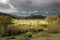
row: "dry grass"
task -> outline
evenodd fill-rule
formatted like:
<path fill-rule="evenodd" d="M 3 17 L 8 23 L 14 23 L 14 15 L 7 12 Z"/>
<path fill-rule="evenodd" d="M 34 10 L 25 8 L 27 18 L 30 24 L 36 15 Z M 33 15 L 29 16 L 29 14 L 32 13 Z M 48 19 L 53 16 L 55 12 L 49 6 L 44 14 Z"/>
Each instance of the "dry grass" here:
<path fill-rule="evenodd" d="M 16 25 L 14 24 L 13 30 L 15 28 L 15 29 L 19 29 L 20 31 L 23 31 L 24 34 L 21 35 L 22 34 L 15 36 L 15 39 L 12 40 L 60 40 L 60 24 L 57 23 L 53 23 L 54 24 L 48 25 L 48 26 L 46 24 L 39 24 L 39 22 L 37 21 L 37 25 L 36 22 L 35 22 L 36 20 L 34 21 L 34 20 L 32 21 L 33 23 L 31 24 L 30 23 L 28 24 L 28 20 L 26 25 L 26 22 L 25 22 L 26 20 L 23 20 L 23 23 L 25 22 L 25 24 L 19 24 L 19 23 L 22 22 L 22 20 L 20 20 L 20 22 L 19 21 L 16 23 Z M 32 32 L 33 34 L 32 34 L 32 38 L 31 39 L 27 37 L 30 36 L 31 34 L 30 32 Z M 43 29 L 44 31 L 42 32 L 37 30 Z M 29 32 L 29 33 L 28 33 L 25 35 L 26 32 L 25 31 L 27 30 L 27 32 Z M 2 39 L 5 40 L 6 39 L 6 37 Z M 57 34 L 52 34 L 52 32 Z M 32 32 L 32 31 L 35 31 L 35 32 Z M 37 33 L 36 31 L 38 31 Z M 49 33 L 47 31 L 49 31 Z M 59 34 L 57 32 L 59 32 Z M 19 23 L 18 22 L 19 22 Z M 34 23 L 35 23 L 35 24 Z M 47 31 L 46 30 L 47 30 Z M 25 32 L 25 33 L 24 33 Z M 24 36 L 25 35 L 25 36 Z"/>
<path fill-rule="evenodd" d="M 34 34 L 32 38 L 29 40 L 60 40 L 60 34 L 52 34 L 44 33 L 40 34 L 42 33 L 36 33 L 38 34 Z"/>
<path fill-rule="evenodd" d="M 39 32 L 39 33 L 35 33 L 35 34 L 33 33 L 31 38 L 28 38 L 28 37 L 24 37 L 24 35 L 26 36 L 25 34 L 22 34 L 22 35 L 17 35 L 15 36 L 15 39 L 13 39 L 13 40 L 60 40 L 60 34 L 49 34 L 45 32 Z M 1 40 L 5 40 L 6 39 L 6 37 Z M 12 39 L 11 40 L 12 40 Z"/>

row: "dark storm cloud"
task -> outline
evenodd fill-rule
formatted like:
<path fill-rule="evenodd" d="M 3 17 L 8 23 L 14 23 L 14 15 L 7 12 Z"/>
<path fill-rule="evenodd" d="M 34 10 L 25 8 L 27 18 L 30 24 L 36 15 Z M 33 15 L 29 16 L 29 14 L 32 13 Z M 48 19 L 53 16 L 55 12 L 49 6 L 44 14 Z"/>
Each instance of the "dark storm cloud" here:
<path fill-rule="evenodd" d="M 10 4 L 11 4 L 15 7 L 20 10 L 21 9 L 25 9 L 23 10 L 29 9 L 27 10 L 32 9 L 37 9 L 47 7 L 57 5 L 55 6 L 60 5 L 60 0 L 10 0 Z M 5 5 L 0 3 L 0 7 L 4 8 L 8 8 L 9 7 L 6 3 Z"/>
<path fill-rule="evenodd" d="M 21 11 L 41 11 L 41 10 L 45 11 L 45 8 L 47 12 L 48 10 L 51 11 L 55 11 L 57 9 L 60 9 L 60 0 L 11 0 L 11 4 L 20 12 Z M 59 10 L 57 10 L 57 11 L 58 11 Z"/>
<path fill-rule="evenodd" d="M 14 6 L 16 9 L 14 10 L 19 12 L 16 14 L 29 15 L 31 14 L 29 13 L 35 13 L 37 10 L 40 14 L 41 13 L 45 14 L 42 12 L 46 12 L 45 13 L 50 15 L 51 14 L 56 13 L 60 13 L 60 0 L 10 0 L 10 4 Z M 8 10 L 9 6 L 10 5 L 4 5 L 0 4 L 1 5 L 0 8 L 4 9 L 3 8 L 5 9 L 6 7 Z M 26 13 L 25 14 L 22 12 L 26 11 Z"/>
<path fill-rule="evenodd" d="M 10 6 L 0 3 L 0 9 L 8 9 L 9 7 Z"/>

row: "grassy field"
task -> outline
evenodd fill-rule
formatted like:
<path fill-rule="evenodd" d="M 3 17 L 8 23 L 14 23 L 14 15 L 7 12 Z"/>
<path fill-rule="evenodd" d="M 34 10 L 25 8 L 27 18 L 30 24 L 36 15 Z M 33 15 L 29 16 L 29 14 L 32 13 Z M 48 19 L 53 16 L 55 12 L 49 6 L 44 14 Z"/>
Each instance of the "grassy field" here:
<path fill-rule="evenodd" d="M 24 38 L 25 34 L 13 36 L 16 38 L 12 39 L 9 40 L 60 40 L 60 34 L 52 34 L 44 32 L 40 32 L 36 33 L 33 33 L 31 38 L 27 37 L 27 34 L 26 37 L 25 36 Z M 7 40 L 5 39 L 9 37 L 5 37 L 3 38 L 1 39 L 3 40 Z M 11 36 L 10 35 L 10 37 L 11 37 Z"/>
<path fill-rule="evenodd" d="M 50 17 L 47 19 L 47 21 L 46 20 L 40 20 L 40 19 L 32 19 L 30 20 L 30 19 L 27 20 L 27 19 L 22 20 L 21 18 L 19 21 L 18 19 L 14 19 L 14 20 L 12 20 L 12 22 L 13 24 L 8 25 L 8 27 L 6 28 L 7 29 L 6 34 L 5 34 L 6 36 L 5 37 L 2 37 L 2 39 L 1 40 L 60 40 L 60 19 L 59 18 L 56 19 L 56 18 L 51 19 Z M 10 36 L 8 36 L 9 34 Z M 50 19 L 49 18 L 50 18 Z M 48 21 L 48 22 L 47 22 Z M 7 34 L 7 35 L 6 35 Z"/>

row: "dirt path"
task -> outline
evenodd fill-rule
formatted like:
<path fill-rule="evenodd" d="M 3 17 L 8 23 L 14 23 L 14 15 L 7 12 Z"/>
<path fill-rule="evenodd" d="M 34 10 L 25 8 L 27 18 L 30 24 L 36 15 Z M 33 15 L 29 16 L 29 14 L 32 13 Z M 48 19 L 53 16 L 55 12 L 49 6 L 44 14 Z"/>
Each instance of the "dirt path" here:
<path fill-rule="evenodd" d="M 41 33 L 37 33 L 36 35 L 35 33 L 31 39 L 32 40 L 60 40 L 60 34 L 53 34 Z"/>

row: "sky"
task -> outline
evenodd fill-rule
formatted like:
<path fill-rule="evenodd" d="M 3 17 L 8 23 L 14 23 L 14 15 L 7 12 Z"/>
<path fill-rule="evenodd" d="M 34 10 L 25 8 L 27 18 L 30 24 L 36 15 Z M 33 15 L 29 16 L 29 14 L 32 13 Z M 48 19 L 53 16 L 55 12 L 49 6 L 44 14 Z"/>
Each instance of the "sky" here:
<path fill-rule="evenodd" d="M 28 16 L 32 14 L 36 14 L 45 15 L 56 15 L 56 14 L 60 15 L 60 0 L 0 0 L 0 12 L 3 12 L 9 14 L 20 16 Z"/>

